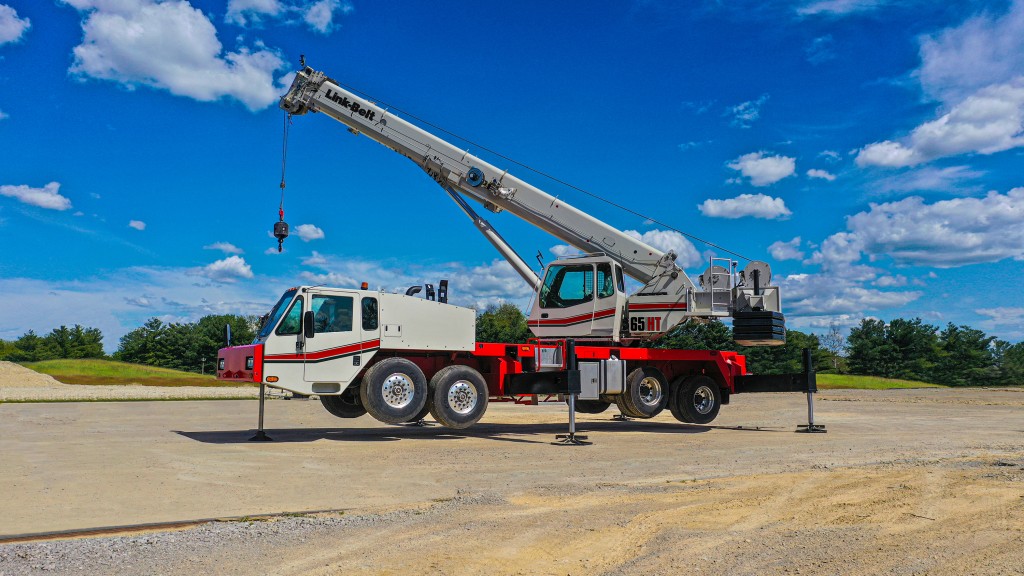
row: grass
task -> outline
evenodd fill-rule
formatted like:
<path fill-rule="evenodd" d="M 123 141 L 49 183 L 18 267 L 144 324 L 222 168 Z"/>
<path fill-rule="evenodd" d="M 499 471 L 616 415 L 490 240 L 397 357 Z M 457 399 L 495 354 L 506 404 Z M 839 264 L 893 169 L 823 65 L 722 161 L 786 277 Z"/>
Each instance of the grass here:
<path fill-rule="evenodd" d="M 946 388 L 941 385 L 909 380 L 890 379 L 870 376 L 860 376 L 841 374 L 817 373 L 817 384 L 820 389 L 856 389 L 879 390 L 925 388 Z"/>
<path fill-rule="evenodd" d="M 65 384 L 95 385 L 116 385 L 131 384 L 168 387 L 187 386 L 216 387 L 228 386 L 233 387 L 246 384 L 218 381 L 213 375 L 203 375 L 174 370 L 107 360 L 91 359 L 62 359 L 23 364 L 25 367 L 50 376 Z"/>

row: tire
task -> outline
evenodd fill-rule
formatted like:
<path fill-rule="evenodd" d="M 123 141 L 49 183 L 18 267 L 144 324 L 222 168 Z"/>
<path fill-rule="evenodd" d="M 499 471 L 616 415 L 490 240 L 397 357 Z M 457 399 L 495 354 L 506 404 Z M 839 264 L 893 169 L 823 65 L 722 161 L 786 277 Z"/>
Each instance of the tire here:
<path fill-rule="evenodd" d="M 367 410 L 363 406 L 358 389 L 360 384 L 351 384 L 341 395 L 323 395 L 319 396 L 321 402 L 326 410 L 336 417 L 343 418 L 356 418 L 366 414 Z"/>
<path fill-rule="evenodd" d="M 362 378 L 360 389 L 361 402 L 369 414 L 379 421 L 390 424 L 400 424 L 408 421 L 418 414 L 427 401 L 427 384 L 425 376 L 418 366 L 406 359 L 393 357 L 384 359 L 370 367 Z"/>
<path fill-rule="evenodd" d="M 428 391 L 427 400 L 424 404 L 424 407 L 414 416 L 405 423 L 416 423 L 424 419 L 429 413 L 431 405 L 429 388 L 428 386 Z"/>
<path fill-rule="evenodd" d="M 628 375 L 624 392 L 616 397 L 616 404 L 624 415 L 636 418 L 647 419 L 658 415 L 666 406 L 669 398 L 667 382 L 663 374 L 655 368 L 648 366 L 644 366 L 634 370 Z"/>
<path fill-rule="evenodd" d="M 487 408 L 489 391 L 484 378 L 473 368 L 461 365 L 450 365 L 437 372 L 431 380 L 430 385 L 431 394 L 430 413 L 436 421 L 446 427 L 456 429 L 464 429 L 478 422 L 484 414 Z"/>
<path fill-rule="evenodd" d="M 670 387 L 670 393 L 668 406 L 674 418 L 681 422 L 688 423 L 694 423 L 690 420 L 688 415 L 683 413 L 680 409 L 680 403 L 675 400 L 681 396 L 680 388 L 684 386 L 687 379 L 693 377 L 684 375 L 677 378 L 673 381 Z"/>
<path fill-rule="evenodd" d="M 672 400 L 676 408 L 683 417 L 682 421 L 698 424 L 707 424 L 713 421 L 717 416 L 721 407 L 722 397 L 720 388 L 717 382 L 706 376 L 692 376 L 681 382 Z"/>
<path fill-rule="evenodd" d="M 610 407 L 611 403 L 603 400 L 582 400 L 577 398 L 575 402 L 575 410 L 577 413 L 590 414 L 599 414 L 604 412 Z M 568 405 L 568 400 L 565 401 Z"/>

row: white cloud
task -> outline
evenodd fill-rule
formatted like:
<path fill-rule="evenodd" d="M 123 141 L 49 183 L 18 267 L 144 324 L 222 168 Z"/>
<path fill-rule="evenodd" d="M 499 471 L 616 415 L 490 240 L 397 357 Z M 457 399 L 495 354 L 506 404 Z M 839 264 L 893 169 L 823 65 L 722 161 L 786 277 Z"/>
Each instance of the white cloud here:
<path fill-rule="evenodd" d="M 879 180 L 872 185 L 876 192 L 883 194 L 910 192 L 969 192 L 976 191 L 977 187 L 964 187 L 965 182 L 983 177 L 984 173 L 970 169 L 968 166 L 951 166 L 946 168 L 926 167 L 908 171 Z"/>
<path fill-rule="evenodd" d="M 974 310 L 976 314 L 989 317 L 980 322 L 978 327 L 989 333 L 997 332 L 1002 338 L 1019 340 L 1024 339 L 1024 307 L 995 307 Z"/>
<path fill-rule="evenodd" d="M 821 315 L 854 314 L 903 306 L 919 298 L 922 293 L 918 291 L 885 291 L 866 288 L 847 278 L 831 273 L 824 274 L 796 274 L 783 277 L 777 281 L 787 303 L 787 312 L 794 315 Z"/>
<path fill-rule="evenodd" d="M 128 226 L 136 230 L 143 231 L 146 227 L 146 223 L 142 221 L 138 220 L 129 220 Z"/>
<path fill-rule="evenodd" d="M 804 258 L 804 253 L 800 248 L 802 242 L 801 237 L 798 236 L 787 242 L 779 241 L 774 242 L 768 247 L 768 251 L 775 260 L 798 260 Z"/>
<path fill-rule="evenodd" d="M 35 188 L 25 185 L 0 185 L 0 195 L 14 198 L 24 203 L 42 208 L 62 211 L 70 209 L 72 205 L 70 200 L 59 193 L 60 183 L 52 182 L 41 188 Z"/>
<path fill-rule="evenodd" d="M 729 125 L 741 128 L 750 128 L 755 121 L 759 119 L 762 106 L 766 103 L 769 98 L 769 94 L 764 94 L 756 100 L 743 102 L 726 110 L 726 115 L 733 117 Z"/>
<path fill-rule="evenodd" d="M 908 285 L 908 278 L 902 275 L 889 275 L 885 276 L 881 276 L 872 282 L 876 286 L 884 288 L 887 287 L 902 287 Z"/>
<path fill-rule="evenodd" d="M 691 242 L 681 234 L 673 231 L 651 230 L 641 233 L 635 230 L 625 230 L 624 233 L 653 247 L 664 252 L 673 251 L 677 256 L 676 263 L 683 268 L 694 266 L 704 261 L 700 254 Z"/>
<path fill-rule="evenodd" d="M 1002 84 L 1024 73 L 1024 1 L 1013 0 L 1006 13 L 998 16 L 991 13 L 984 13 L 968 20 L 959 25 L 922 38 L 920 48 L 921 66 L 915 73 L 927 95 L 942 102 L 953 103 L 962 101 L 979 90 L 988 86 Z"/>
<path fill-rule="evenodd" d="M 889 0 L 815 0 L 804 4 L 798 7 L 795 11 L 802 16 L 813 16 L 817 15 L 834 16 L 841 16 L 861 12 L 871 11 L 879 8 L 887 4 Z"/>
<path fill-rule="evenodd" d="M 577 248 L 564 244 L 562 245 L 556 245 L 549 248 L 549 250 L 556 258 L 563 258 L 569 256 L 577 256 L 582 253 Z"/>
<path fill-rule="evenodd" d="M 304 224 L 296 226 L 295 231 L 303 242 L 309 242 L 313 240 L 322 239 L 325 237 L 323 230 L 312 224 Z"/>
<path fill-rule="evenodd" d="M 924 161 L 918 152 L 899 143 L 886 140 L 868 145 L 861 149 L 856 156 L 856 162 L 858 166 L 877 166 L 893 168 L 910 166 L 918 164 Z"/>
<path fill-rule="evenodd" d="M 233 282 L 240 278 L 249 279 L 254 277 L 251 267 L 242 257 L 235 255 L 214 262 L 202 268 L 198 272 L 199 274 L 213 280 L 220 282 Z"/>
<path fill-rule="evenodd" d="M 352 11 L 352 5 L 347 2 L 341 2 L 341 0 L 318 0 L 309 6 L 303 17 L 304 21 L 313 29 L 321 33 L 326 34 L 330 32 L 334 25 L 335 12 L 339 12 L 347 14 Z"/>
<path fill-rule="evenodd" d="M 30 28 L 30 20 L 27 18 L 19 18 L 14 8 L 0 3 L 0 45 L 15 42 L 22 38 L 23 34 Z"/>
<path fill-rule="evenodd" d="M 1024 187 L 1011 189 L 1006 195 L 992 191 L 982 198 L 957 198 L 928 204 L 920 197 L 910 197 L 896 202 L 870 205 L 870 210 L 848 217 L 847 227 L 860 244 L 860 248 L 869 254 L 890 256 L 897 264 L 919 264 L 944 268 L 984 262 L 993 262 L 1008 258 L 1021 261 L 1024 257 Z"/>
<path fill-rule="evenodd" d="M 0 332 L 0 338 L 11 340 L 32 329 L 39 333 L 46 333 L 56 326 L 78 324 L 99 328 L 103 331 L 105 350 L 113 352 L 121 336 L 144 323 L 149 317 L 159 317 L 165 321 L 192 322 L 207 314 L 261 314 L 267 312 L 284 287 L 250 286 L 244 283 L 197 282 L 192 270 L 180 268 L 156 268 L 136 267 L 116 270 L 98 277 L 58 281 L 11 277 L 0 278 L 0 290 L 6 297 L 0 300 L 0 318 L 4 319 Z"/>
<path fill-rule="evenodd" d="M 79 77 L 114 81 L 130 88 L 140 85 L 167 90 L 173 94 L 205 101 L 234 98 L 254 112 L 276 102 L 283 87 L 274 82 L 274 74 L 286 66 L 278 53 L 258 43 L 253 48 L 243 47 L 227 53 L 218 39 L 215 27 L 203 13 L 185 0 L 64 0 L 84 14 L 82 43 L 74 48 L 74 61 L 70 72 Z"/>
<path fill-rule="evenodd" d="M 1024 0 L 1015 0 L 1007 13 L 997 17 L 987 14 L 972 18 L 960 25 L 921 39 L 921 65 L 915 74 L 925 94 L 941 102 L 938 118 L 918 126 L 906 138 L 873 143 L 861 149 L 857 157 L 857 165 L 864 166 L 900 167 L 912 166 L 940 158 L 970 153 L 992 154 L 1024 145 Z"/>
<path fill-rule="evenodd" d="M 328 262 L 327 258 L 323 255 L 314 250 L 310 256 L 302 260 L 303 265 L 323 268 L 323 267 L 327 266 Z"/>
<path fill-rule="evenodd" d="M 813 65 L 818 65 L 836 58 L 834 50 L 834 40 L 831 33 L 814 39 L 809 46 L 805 49 L 806 59 Z"/>
<path fill-rule="evenodd" d="M 806 173 L 808 177 L 812 178 L 823 179 L 830 182 L 836 179 L 835 175 L 825 170 L 817 169 L 809 169 Z"/>
<path fill-rule="evenodd" d="M 260 25 L 267 21 L 277 20 L 287 25 L 303 23 L 319 33 L 326 34 L 334 30 L 336 14 L 348 14 L 354 9 L 351 3 L 346 0 L 303 0 L 290 2 L 278 0 L 229 0 L 224 21 L 241 26 Z"/>
<path fill-rule="evenodd" d="M 732 169 L 740 172 L 742 176 L 748 178 L 753 186 L 760 187 L 773 184 L 795 173 L 795 159 L 780 155 L 766 156 L 764 152 L 754 152 L 743 155 L 726 165 Z"/>
<path fill-rule="evenodd" d="M 230 243 L 226 242 L 216 242 L 214 243 L 203 247 L 204 249 L 221 251 L 226 254 L 241 254 L 245 251 Z"/>
<path fill-rule="evenodd" d="M 227 22 L 243 26 L 251 23 L 255 24 L 259 23 L 266 17 L 275 17 L 281 15 L 284 11 L 284 7 L 279 0 L 229 0 L 227 6 L 225 18 Z"/>
<path fill-rule="evenodd" d="M 277 247 L 268 247 L 264 252 L 265 255 L 276 255 L 284 253 L 288 251 L 283 249 L 280 252 Z"/>
<path fill-rule="evenodd" d="M 0 120 L 4 120 L 9 118 L 10 117 L 9 114 L 6 113 L 1 110 L 0 111 Z"/>
<path fill-rule="evenodd" d="M 792 212 L 786 207 L 782 198 L 775 198 L 762 194 L 742 194 L 734 198 L 721 200 L 709 199 L 697 206 L 703 215 L 711 217 L 736 218 L 748 216 L 765 219 L 777 219 L 790 216 Z"/>

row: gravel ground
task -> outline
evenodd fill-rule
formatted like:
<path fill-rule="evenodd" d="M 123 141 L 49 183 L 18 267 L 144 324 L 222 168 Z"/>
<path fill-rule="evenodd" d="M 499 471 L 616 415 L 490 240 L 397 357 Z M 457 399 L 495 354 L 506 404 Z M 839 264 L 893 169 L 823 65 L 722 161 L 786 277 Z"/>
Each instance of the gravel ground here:
<path fill-rule="evenodd" d="M 259 387 L 203 387 L 191 386 L 169 387 L 145 386 L 129 384 L 121 385 L 74 385 L 64 384 L 51 377 L 10 362 L 0 361 L 0 402 L 94 401 L 141 400 L 173 400 L 247 398 L 259 398 Z"/>
<path fill-rule="evenodd" d="M 792 434 L 805 409 L 799 394 L 737 395 L 712 426 L 681 425 L 667 416 L 644 422 L 611 422 L 608 414 L 580 416 L 580 425 L 595 443 L 582 449 L 550 446 L 554 434 L 565 430 L 565 406 L 491 406 L 482 424 L 467 431 L 382 425 L 364 417 L 344 422 L 329 415 L 315 402 L 274 402 L 267 407 L 272 443 L 249 443 L 255 405 L 252 401 L 24 404 L 0 405 L 0 441 L 4 442 L 0 481 L 8 498 L 0 500 L 0 532 L 8 535 L 140 523 L 320 509 L 341 511 L 205 523 L 184 529 L 0 545 L 0 575 L 52 574 L 194 574 L 320 576 L 339 574 L 581 575 L 748 574 L 1024 575 L 1024 392 L 1008 390 L 839 391 L 819 394 L 818 419 L 828 424 L 828 435 Z"/>

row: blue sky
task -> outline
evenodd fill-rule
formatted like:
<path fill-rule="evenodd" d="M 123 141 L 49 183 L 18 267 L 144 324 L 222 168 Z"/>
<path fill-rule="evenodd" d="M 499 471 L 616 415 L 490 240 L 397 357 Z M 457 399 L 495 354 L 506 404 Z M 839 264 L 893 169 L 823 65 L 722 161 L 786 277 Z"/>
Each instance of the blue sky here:
<path fill-rule="evenodd" d="M 674 227 L 772 265 L 791 328 L 823 332 L 832 321 L 847 327 L 864 318 L 922 317 L 931 324 L 966 323 L 1012 341 L 1024 339 L 1024 170 L 1024 0 L 942 2 L 873 0 L 392 3 L 334 0 L 0 0 L 0 339 L 74 323 L 100 327 L 111 351 L 120 336 L 152 317 L 184 322 L 211 313 L 262 313 L 286 287 L 302 283 L 359 284 L 392 290 L 449 277 L 453 301 L 480 306 L 505 300 L 527 307 L 529 290 L 427 176 L 405 159 L 321 116 L 295 117 L 291 129 L 285 209 L 294 232 L 279 255 L 268 232 L 276 218 L 283 118 L 275 104 L 304 53 L 308 64 L 395 107 Z M 634 231 L 659 248 L 674 248 L 691 274 L 700 273 L 713 250 L 466 145 L 469 149 L 621 229 Z M 501 213 L 489 219 L 523 255 L 563 253 L 556 239 Z"/>

